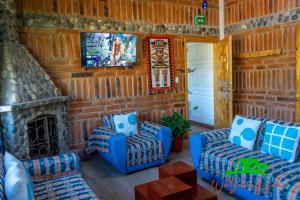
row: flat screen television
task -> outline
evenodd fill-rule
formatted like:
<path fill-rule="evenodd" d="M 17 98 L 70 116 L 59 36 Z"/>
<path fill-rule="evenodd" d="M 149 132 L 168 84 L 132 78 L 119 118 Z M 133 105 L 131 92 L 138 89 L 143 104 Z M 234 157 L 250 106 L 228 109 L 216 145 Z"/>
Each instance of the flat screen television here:
<path fill-rule="evenodd" d="M 131 34 L 111 33 L 82 32 L 80 36 L 81 46 L 81 58 L 82 66 L 87 68 L 98 67 L 110 67 L 115 66 L 128 67 L 132 67 L 136 65 L 136 45 L 137 37 Z"/>

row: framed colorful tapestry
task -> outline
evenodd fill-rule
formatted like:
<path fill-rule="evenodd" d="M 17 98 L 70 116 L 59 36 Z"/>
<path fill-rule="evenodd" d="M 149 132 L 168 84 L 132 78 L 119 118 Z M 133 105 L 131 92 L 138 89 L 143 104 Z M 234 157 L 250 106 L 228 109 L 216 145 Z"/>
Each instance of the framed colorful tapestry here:
<path fill-rule="evenodd" d="M 150 36 L 145 38 L 146 55 L 148 66 L 148 71 L 149 93 L 152 94 L 156 92 L 170 90 L 174 89 L 174 68 L 173 57 L 172 40 L 172 36 Z"/>

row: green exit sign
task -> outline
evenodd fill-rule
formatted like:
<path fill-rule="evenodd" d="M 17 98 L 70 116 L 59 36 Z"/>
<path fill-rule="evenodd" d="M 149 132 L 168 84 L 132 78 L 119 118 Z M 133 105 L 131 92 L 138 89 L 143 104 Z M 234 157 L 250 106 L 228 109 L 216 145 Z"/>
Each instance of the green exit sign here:
<path fill-rule="evenodd" d="M 196 15 L 194 18 L 194 24 L 197 25 L 205 25 L 206 23 L 206 17 L 201 15 Z"/>

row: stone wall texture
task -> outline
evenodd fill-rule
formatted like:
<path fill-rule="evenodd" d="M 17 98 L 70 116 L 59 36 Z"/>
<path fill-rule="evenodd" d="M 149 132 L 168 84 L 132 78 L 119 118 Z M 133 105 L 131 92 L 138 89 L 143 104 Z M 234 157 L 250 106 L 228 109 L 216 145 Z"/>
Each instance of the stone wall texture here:
<path fill-rule="evenodd" d="M 61 89 L 62 93 L 73 98 L 68 107 L 69 137 L 72 148 L 82 148 L 94 128 L 101 125 L 101 118 L 104 114 L 121 112 L 138 111 L 140 120 L 158 121 L 164 114 L 171 114 L 174 110 L 185 114 L 185 75 L 183 45 L 185 35 L 218 35 L 218 0 L 209 1 L 209 8 L 206 12 L 202 10 L 200 1 L 184 0 L 167 0 L 163 1 L 149 0 L 145 1 L 140 0 L 17 0 L 17 7 L 19 18 L 19 30 L 20 40 L 30 51 L 49 75 L 57 87 Z M 138 36 L 137 53 L 137 68 L 119 68 L 85 69 L 81 67 L 80 54 L 80 31 L 113 31 L 134 33 Z M 145 36 L 150 33 L 161 34 L 170 34 L 174 35 L 173 44 L 174 50 L 175 76 L 179 78 L 179 82 L 175 86 L 175 90 L 165 94 L 148 95 L 147 68 L 143 43 Z M 193 26 L 193 16 L 200 10 L 203 14 L 207 14 L 207 26 Z"/>
<path fill-rule="evenodd" d="M 30 154 L 29 141 L 27 132 L 28 128 L 28 123 L 33 120 L 43 115 L 52 115 L 56 117 L 57 125 L 58 139 L 59 153 L 66 153 L 69 149 L 67 127 L 67 106 L 66 102 L 59 101 L 53 103 L 49 102 L 42 105 L 23 108 L 21 107 L 15 109 L 11 112 L 1 113 L 0 118 L 1 123 L 0 128 L 3 138 L 5 149 L 11 153 L 19 159 L 24 160 L 31 160 Z"/>
<path fill-rule="evenodd" d="M 238 114 L 262 116 L 278 119 L 291 121 L 295 120 L 295 79 L 296 51 L 295 43 L 296 37 L 296 25 L 300 23 L 300 0 L 288 0 L 284 1 L 274 0 L 225 0 L 225 14 L 226 32 L 233 34 L 233 64 L 234 114 Z M 277 49 L 281 50 L 281 54 L 252 58 L 239 58 L 242 54 L 257 53 L 267 50 L 274 50 Z"/>

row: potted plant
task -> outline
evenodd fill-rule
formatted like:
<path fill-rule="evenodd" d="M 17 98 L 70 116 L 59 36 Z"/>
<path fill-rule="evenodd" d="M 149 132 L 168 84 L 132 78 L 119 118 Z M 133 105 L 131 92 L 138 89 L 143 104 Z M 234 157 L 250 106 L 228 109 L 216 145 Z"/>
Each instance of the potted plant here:
<path fill-rule="evenodd" d="M 163 125 L 168 127 L 172 129 L 172 133 L 173 137 L 172 142 L 172 151 L 175 152 L 180 152 L 182 149 L 184 136 L 191 126 L 192 125 L 190 120 L 186 120 L 182 115 L 177 113 L 178 112 L 173 112 L 172 116 L 166 116 L 162 117 L 161 121 L 159 122 Z"/>

